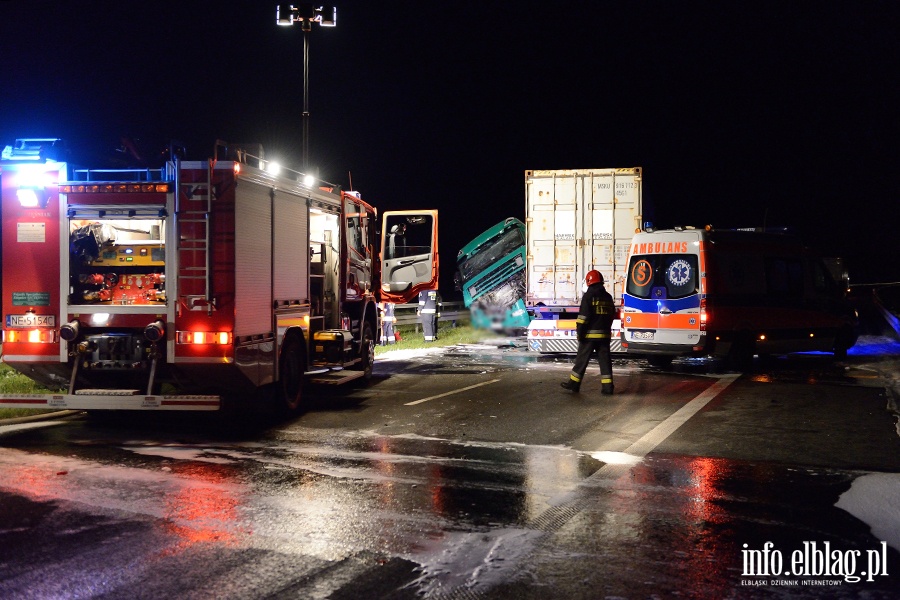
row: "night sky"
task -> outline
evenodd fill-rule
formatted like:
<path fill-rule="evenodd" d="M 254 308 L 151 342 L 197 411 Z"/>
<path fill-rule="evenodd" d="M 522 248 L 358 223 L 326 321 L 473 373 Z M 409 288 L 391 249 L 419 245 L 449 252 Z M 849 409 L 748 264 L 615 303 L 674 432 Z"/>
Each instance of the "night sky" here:
<path fill-rule="evenodd" d="M 474 3 L 337 1 L 337 28 L 314 27 L 310 35 L 310 165 L 325 180 L 353 187 L 381 210 L 437 207 L 441 212 L 442 288 L 448 286 L 457 250 L 485 228 L 508 216 L 524 218 L 524 170 L 644 167 L 645 219 L 659 225 L 788 226 L 831 254 L 848 258 L 852 283 L 900 281 L 897 246 L 900 150 L 900 2 L 491 2 Z M 175 138 L 187 146 L 188 158 L 207 159 L 216 139 L 263 144 L 268 158 L 301 167 L 302 37 L 300 29 L 275 26 L 275 1 L 84 1 L 0 0 L 0 142 L 8 144 L 18 137 L 64 137 L 77 158 L 113 156 L 123 136 L 134 139 L 150 158 Z"/>

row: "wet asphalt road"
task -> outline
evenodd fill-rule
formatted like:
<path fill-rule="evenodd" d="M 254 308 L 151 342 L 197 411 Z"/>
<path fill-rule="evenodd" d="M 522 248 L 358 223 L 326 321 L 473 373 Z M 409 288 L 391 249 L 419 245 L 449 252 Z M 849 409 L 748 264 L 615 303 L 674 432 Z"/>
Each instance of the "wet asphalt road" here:
<path fill-rule="evenodd" d="M 463 347 L 439 353 L 380 360 L 370 386 L 318 393 L 305 415 L 283 422 L 245 412 L 227 419 L 198 415 L 144 415 L 110 419 L 78 418 L 0 428 L 0 598 L 543 598 L 894 598 L 900 586 L 900 554 L 884 540 L 900 541 L 900 492 L 900 439 L 890 405 L 900 356 L 871 355 L 837 363 L 821 356 L 799 356 L 758 365 L 754 373 L 739 376 L 688 360 L 663 373 L 636 359 L 615 360 L 616 396 L 601 397 L 596 376 L 575 396 L 558 388 L 571 365 L 568 359 L 532 360 L 515 348 Z"/>

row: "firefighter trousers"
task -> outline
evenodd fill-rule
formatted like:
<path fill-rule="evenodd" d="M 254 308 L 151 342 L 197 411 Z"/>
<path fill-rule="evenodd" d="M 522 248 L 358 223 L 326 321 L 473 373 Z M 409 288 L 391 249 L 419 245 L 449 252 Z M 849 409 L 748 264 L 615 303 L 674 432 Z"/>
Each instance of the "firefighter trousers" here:
<path fill-rule="evenodd" d="M 419 320 L 423 327 L 424 339 L 426 341 L 433 341 L 437 339 L 437 315 L 434 313 L 425 313 L 421 315 Z"/>
<path fill-rule="evenodd" d="M 600 368 L 601 378 L 601 388 L 604 393 L 611 393 L 613 389 L 612 366 L 610 347 L 610 337 L 604 338 L 589 338 L 579 342 L 577 353 L 570 376 L 571 381 L 580 386 L 590 360 L 595 353 Z"/>

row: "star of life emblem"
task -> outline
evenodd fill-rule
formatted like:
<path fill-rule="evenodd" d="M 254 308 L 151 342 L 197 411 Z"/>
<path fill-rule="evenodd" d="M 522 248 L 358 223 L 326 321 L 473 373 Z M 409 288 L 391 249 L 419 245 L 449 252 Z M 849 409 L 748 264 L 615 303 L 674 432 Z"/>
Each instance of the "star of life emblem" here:
<path fill-rule="evenodd" d="M 688 283 L 691 277 L 691 266 L 686 260 L 678 259 L 670 265 L 667 271 L 667 276 L 670 282 L 675 286 L 682 286 Z"/>

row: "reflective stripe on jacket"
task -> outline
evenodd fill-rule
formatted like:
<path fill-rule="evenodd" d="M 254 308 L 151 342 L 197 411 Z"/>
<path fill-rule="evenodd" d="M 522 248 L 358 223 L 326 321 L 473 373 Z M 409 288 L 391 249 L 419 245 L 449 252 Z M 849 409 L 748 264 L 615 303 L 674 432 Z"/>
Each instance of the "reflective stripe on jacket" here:
<path fill-rule="evenodd" d="M 578 317 L 576 321 L 576 329 L 579 339 L 600 339 L 609 338 L 612 324 L 615 314 L 615 305 L 612 297 L 604 288 L 602 284 L 598 283 L 589 287 L 582 298 Z"/>

